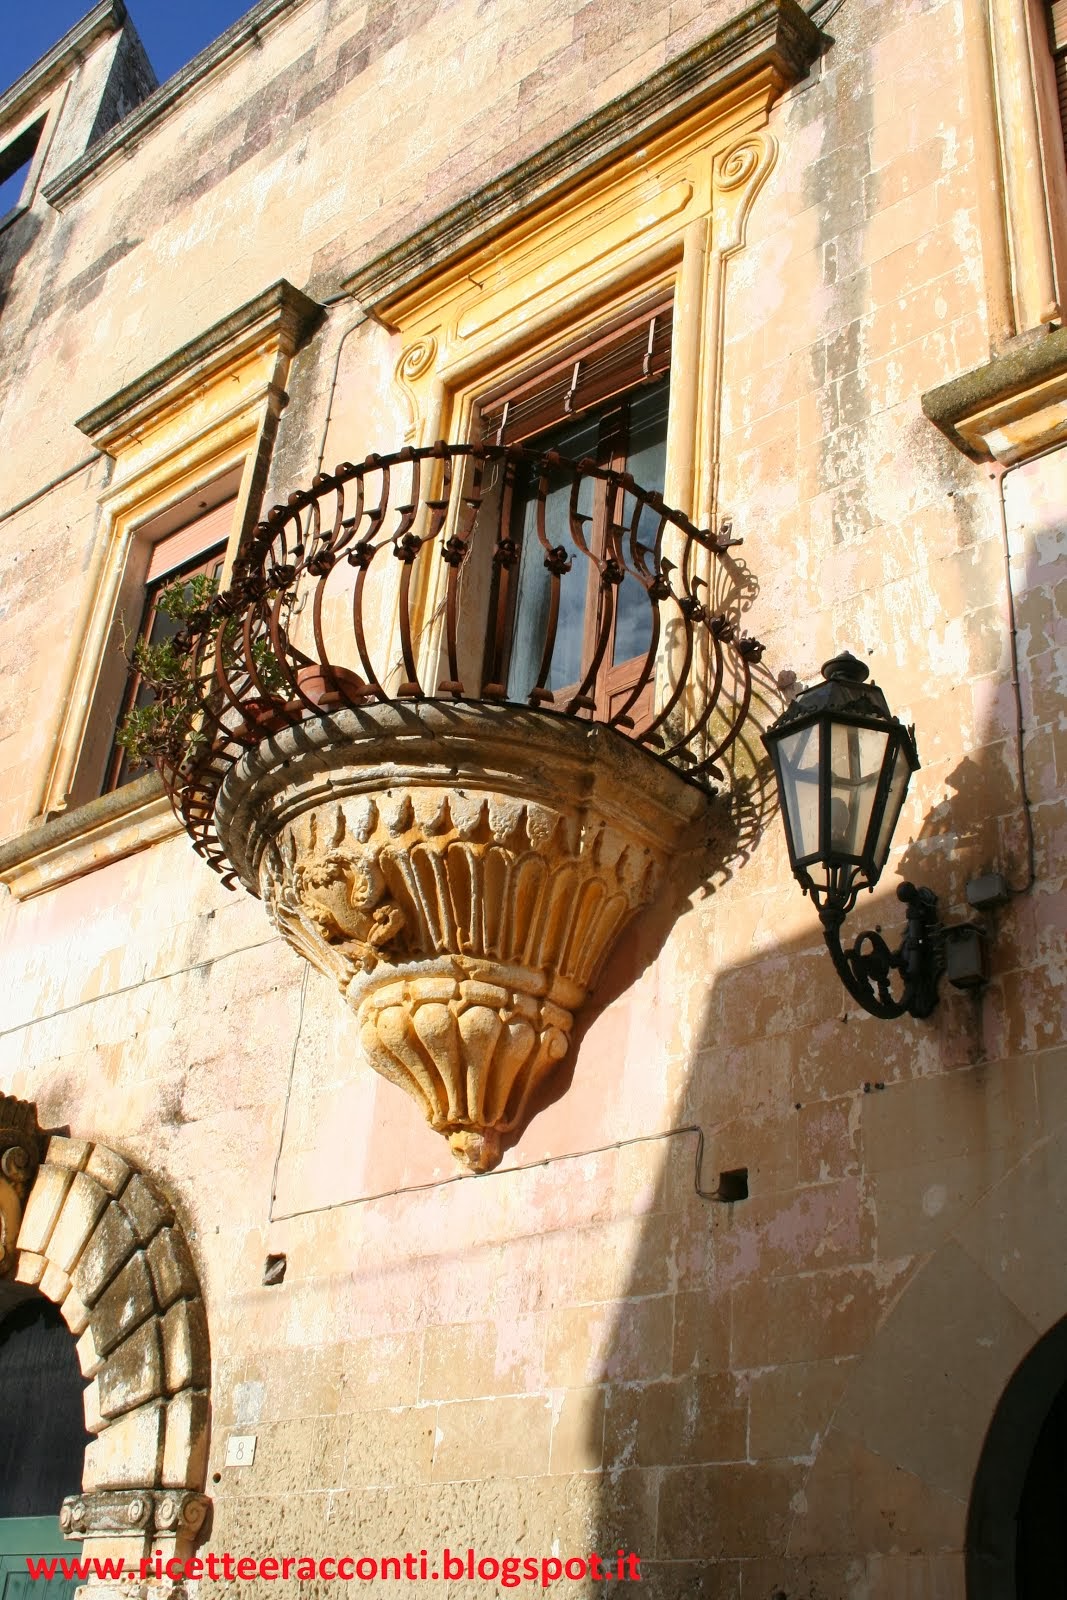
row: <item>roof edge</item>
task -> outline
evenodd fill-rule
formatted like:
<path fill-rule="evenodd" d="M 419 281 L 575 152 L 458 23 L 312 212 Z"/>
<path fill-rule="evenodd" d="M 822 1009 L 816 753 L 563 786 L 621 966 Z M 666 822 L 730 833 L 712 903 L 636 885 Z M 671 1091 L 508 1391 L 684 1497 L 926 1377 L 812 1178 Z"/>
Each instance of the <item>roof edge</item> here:
<path fill-rule="evenodd" d="M 124 0 L 101 0 L 98 4 L 75 24 L 52 48 L 24 73 L 0 97 L 0 125 L 14 120 L 34 100 L 65 76 L 71 65 L 82 58 L 88 48 L 99 35 L 117 32 L 128 18 Z"/>
<path fill-rule="evenodd" d="M 147 136 L 195 89 L 247 44 L 256 41 L 263 32 L 305 0 L 260 0 L 256 5 L 180 70 L 162 84 L 146 99 L 43 188 L 44 199 L 57 210 L 62 211 L 99 177 L 116 165 L 123 153 Z M 104 0 L 115 5 L 122 5 L 122 0 Z"/>
<path fill-rule="evenodd" d="M 105 453 L 110 443 L 134 423 L 167 403 L 174 385 L 194 367 L 206 372 L 230 359 L 240 350 L 273 333 L 284 352 L 291 356 L 324 315 L 323 308 L 283 278 L 170 355 L 77 420 L 75 426 Z"/>

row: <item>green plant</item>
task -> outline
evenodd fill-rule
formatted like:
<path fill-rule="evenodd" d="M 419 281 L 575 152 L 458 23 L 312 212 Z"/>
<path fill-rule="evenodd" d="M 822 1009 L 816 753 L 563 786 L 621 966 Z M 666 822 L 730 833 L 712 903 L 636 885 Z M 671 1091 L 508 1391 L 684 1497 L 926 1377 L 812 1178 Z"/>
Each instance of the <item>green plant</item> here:
<path fill-rule="evenodd" d="M 156 698 L 130 708 L 115 738 L 134 766 L 150 764 L 161 757 L 176 764 L 208 740 L 206 730 L 195 725 L 201 702 L 192 651 L 179 647 L 175 635 L 153 643 L 141 637 L 126 657 Z M 184 628 L 202 617 L 217 590 L 217 579 L 204 573 L 168 585 L 158 596 L 157 611 Z M 284 692 L 288 681 L 266 638 L 254 639 L 251 654 L 258 680 L 266 693 Z M 242 618 L 235 616 L 226 620 L 221 639 L 224 666 L 230 670 L 244 666 Z"/>

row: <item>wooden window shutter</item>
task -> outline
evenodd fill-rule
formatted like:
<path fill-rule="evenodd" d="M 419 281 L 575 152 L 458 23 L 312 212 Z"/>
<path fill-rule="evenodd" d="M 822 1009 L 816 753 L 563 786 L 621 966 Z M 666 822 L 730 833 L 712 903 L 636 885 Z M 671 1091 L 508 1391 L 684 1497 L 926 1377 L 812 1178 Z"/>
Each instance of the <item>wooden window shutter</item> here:
<path fill-rule="evenodd" d="M 1065 149 L 1067 146 L 1067 0 L 1051 0 L 1048 9 L 1050 44 L 1055 71 L 1061 128 L 1064 136 Z"/>
<path fill-rule="evenodd" d="M 235 500 L 231 498 L 197 517 L 185 526 L 158 541 L 152 548 L 145 584 L 151 584 L 219 544 L 224 544 L 228 539 L 233 521 Z"/>
<path fill-rule="evenodd" d="M 481 443 L 520 443 L 644 383 L 660 378 L 670 367 L 672 323 L 672 303 L 668 299 L 596 339 L 531 378 L 522 381 L 484 405 L 481 414 Z"/>

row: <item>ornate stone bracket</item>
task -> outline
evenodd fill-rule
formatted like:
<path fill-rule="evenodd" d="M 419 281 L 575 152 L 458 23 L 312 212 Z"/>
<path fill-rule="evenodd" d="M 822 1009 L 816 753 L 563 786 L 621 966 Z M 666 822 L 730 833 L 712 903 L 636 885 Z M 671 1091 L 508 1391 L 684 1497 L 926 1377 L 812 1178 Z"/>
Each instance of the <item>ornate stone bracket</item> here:
<path fill-rule="evenodd" d="M 145 1488 L 116 1492 L 101 1492 L 69 1496 L 63 1502 L 59 1519 L 64 1534 L 71 1539 L 92 1537 L 125 1536 L 135 1533 L 176 1536 L 191 1540 L 202 1526 L 211 1503 L 205 1496 L 191 1491 L 176 1491 Z"/>
<path fill-rule="evenodd" d="M 336 982 L 357 1016 L 364 1054 L 375 1069 L 411 1095 L 463 1165 L 480 1172 L 498 1163 L 506 1137 L 521 1128 L 541 1087 L 567 1052 L 573 1021 L 622 929 L 653 898 L 668 859 L 697 838 L 708 795 L 612 731 L 562 718 L 491 707 L 425 704 L 383 705 L 305 723 L 269 739 L 230 773 L 215 811 L 219 835 L 246 885 L 261 893 L 270 916 L 292 947 Z"/>

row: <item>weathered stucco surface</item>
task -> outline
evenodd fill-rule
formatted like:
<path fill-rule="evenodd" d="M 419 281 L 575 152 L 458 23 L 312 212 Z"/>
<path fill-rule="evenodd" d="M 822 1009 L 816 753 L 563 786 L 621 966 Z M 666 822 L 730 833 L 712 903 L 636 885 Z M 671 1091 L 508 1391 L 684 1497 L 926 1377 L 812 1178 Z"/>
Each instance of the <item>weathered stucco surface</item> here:
<path fill-rule="evenodd" d="M 271 929 L 257 900 L 223 888 L 179 835 L 31 899 L 0 904 L 4 986 L 2 1090 L 36 1102 L 41 1125 L 121 1152 L 167 1196 L 188 1240 L 206 1309 L 212 1392 L 206 1549 L 247 1554 L 386 1554 L 473 1546 L 482 1555 L 637 1551 L 655 1597 L 962 1598 L 967 1507 L 985 1432 L 1008 1378 L 1039 1337 L 1067 1314 L 1062 1141 L 1067 1104 L 1064 1034 L 1064 541 L 1067 465 L 1053 453 L 1004 480 L 1036 880 L 992 917 L 991 983 L 980 999 L 948 990 L 930 1022 L 879 1023 L 857 1011 L 832 972 L 813 911 L 791 880 L 768 768 L 735 787 L 723 861 L 709 882 L 629 926 L 577 1031 L 568 1089 L 538 1115 L 493 1175 L 456 1181 L 445 1146 L 362 1058 L 355 1018 Z M 922 414 L 920 394 L 990 357 L 974 106 L 964 65 L 964 0 L 845 0 L 819 63 L 770 113 L 777 154 L 725 276 L 718 507 L 745 541 L 738 553 L 770 669 L 753 720 L 765 727 L 781 709 L 772 674 L 788 668 L 806 682 L 844 645 L 868 660 L 895 713 L 915 727 L 921 759 L 882 886 L 855 918 L 896 930 L 895 872 L 936 888 L 947 914 L 966 917 L 965 881 L 983 871 L 1027 884 L 997 478 L 953 448 Z M 0 514 L 92 454 L 73 421 L 281 277 L 323 302 L 354 270 L 722 25 L 742 8 L 687 0 L 303 0 L 53 211 L 41 197 L 0 236 Z M 11 837 L 35 820 L 63 664 L 77 648 L 107 460 L 99 458 L 0 523 L 0 823 Z M 407 412 L 392 379 L 399 339 L 342 300 L 293 363 L 269 476 L 268 504 L 330 462 L 400 445 Z M 695 1124 L 705 1131 L 703 1187 L 745 1166 L 750 1198 L 716 1206 L 695 1193 Z M 257 1434 L 254 1466 L 225 1465 L 230 1434 Z M 79 153 L 64 137 L 46 163 L 45 186 Z M 263 1286 L 264 1259 L 286 1255 L 284 1282 Z M 487 1585 L 431 1586 L 463 1600 Z"/>

